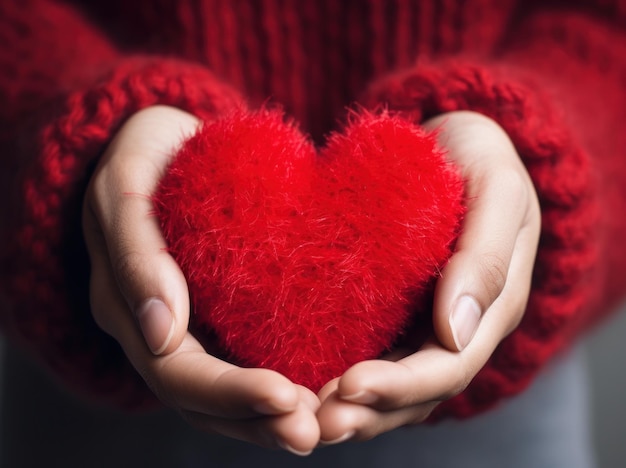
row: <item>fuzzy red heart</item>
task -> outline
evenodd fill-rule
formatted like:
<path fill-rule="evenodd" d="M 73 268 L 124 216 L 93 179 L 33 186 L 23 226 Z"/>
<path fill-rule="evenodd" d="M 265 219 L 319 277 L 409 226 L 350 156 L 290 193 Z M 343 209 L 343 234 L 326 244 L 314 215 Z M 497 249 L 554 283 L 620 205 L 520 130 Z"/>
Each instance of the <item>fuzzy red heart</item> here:
<path fill-rule="evenodd" d="M 216 337 L 219 348 L 239 365 L 271 368 L 314 391 L 358 361 L 375 358 L 393 345 L 411 319 L 412 310 L 449 256 L 463 211 L 461 178 L 436 145 L 434 136 L 400 117 L 364 113 L 354 117 L 342 132 L 331 135 L 325 147 L 317 152 L 312 143 L 279 112 L 264 110 L 254 113 L 239 112 L 203 126 L 180 150 L 155 194 L 155 204 L 170 250 L 186 275 L 192 298 L 195 330 Z"/>

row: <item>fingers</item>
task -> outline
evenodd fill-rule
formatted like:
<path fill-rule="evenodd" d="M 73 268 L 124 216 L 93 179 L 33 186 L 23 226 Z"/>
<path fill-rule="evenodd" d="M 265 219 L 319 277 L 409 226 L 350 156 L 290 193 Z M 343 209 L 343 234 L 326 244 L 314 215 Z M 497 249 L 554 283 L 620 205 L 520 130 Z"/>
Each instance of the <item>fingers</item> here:
<path fill-rule="evenodd" d="M 431 127 L 441 125 L 439 139 L 448 150 L 448 156 L 458 164 L 467 183 L 467 212 L 454 254 L 444 269 L 436 287 L 433 318 L 436 335 L 444 346 L 452 350 L 462 350 L 467 346 L 477 329 L 483 315 L 501 294 L 507 283 L 514 282 L 517 286 L 508 299 L 509 306 L 500 316 L 506 329 L 512 330 L 520 320 L 529 291 L 533 264 L 539 236 L 540 213 L 533 185 L 512 144 L 502 129 L 488 118 L 469 112 L 462 112 L 440 117 L 428 123 Z"/>
<path fill-rule="evenodd" d="M 143 333 L 148 346 L 154 354 L 169 353 L 181 343 L 188 325 L 189 303 L 185 278 L 176 263 L 166 250 L 166 244 L 159 227 L 150 198 L 176 148 L 185 136 L 193 132 L 198 123 L 194 116 L 173 108 L 153 107 L 135 114 L 121 129 L 103 157 L 88 190 L 85 214 L 85 233 L 91 256 L 96 249 L 108 259 L 120 290 Z"/>
<path fill-rule="evenodd" d="M 499 318 L 508 304 L 502 298 L 510 293 L 506 287 L 502 294 L 483 317 L 474 337 L 462 352 L 448 350 L 433 339 L 417 352 L 395 362 L 383 360 L 365 361 L 355 365 L 339 379 L 320 392 L 322 403 L 318 416 L 322 441 L 345 440 L 365 440 L 398 427 L 422 423 L 439 403 L 455 396 L 464 390 L 490 357 L 507 330 L 505 323 Z"/>
<path fill-rule="evenodd" d="M 511 310 L 520 311 L 514 315 L 521 317 L 525 304 L 525 296 L 519 294 L 518 285 L 523 289 L 528 276 L 523 272 L 532 267 L 534 255 L 526 236 L 535 237 L 529 230 L 520 232 L 520 237 L 514 248 L 509 268 L 508 281 L 497 298 L 485 313 L 473 338 L 461 352 L 446 349 L 433 339 L 417 352 L 402 358 L 395 362 L 387 360 L 364 361 L 355 365 L 340 378 L 328 384 L 319 394 L 323 403 L 318 413 L 322 441 L 364 440 L 398 427 L 422 422 L 427 418 L 438 403 L 453 397 L 463 391 L 487 361 L 501 340 L 515 324 L 501 318 L 510 316 Z"/>
<path fill-rule="evenodd" d="M 270 448 L 282 448 L 300 455 L 308 454 L 319 442 L 319 427 L 315 414 L 319 404 L 316 397 L 309 391 L 305 396 L 303 390 L 278 373 L 264 369 L 243 369 L 218 360 L 198 349 L 196 343 L 189 347 L 184 341 L 180 348 L 169 355 L 159 357 L 155 367 L 149 365 L 144 377 L 152 381 L 153 391 L 162 397 L 167 404 L 177 409 L 188 422 L 198 429 L 211 433 L 216 433 Z M 188 335 L 188 340 L 194 340 Z"/>
<path fill-rule="evenodd" d="M 439 402 L 449 399 L 463 391 L 487 361 L 502 339 L 516 327 L 523 315 L 531 285 L 531 278 L 540 232 L 540 211 L 533 185 L 514 148 L 504 131 L 491 119 L 469 112 L 455 112 L 432 120 L 425 126 L 439 129 L 439 140 L 448 150 L 448 155 L 460 168 L 467 183 L 466 192 L 468 209 L 454 254 L 444 269 L 436 287 L 433 315 L 436 337 L 415 353 L 408 354 L 396 351 L 397 360 L 381 360 L 361 362 L 350 369 L 340 378 L 328 384 L 319 394 L 322 404 L 318 412 L 322 440 L 334 442 L 350 439 L 365 439 L 400 426 L 418 423 L 426 419 Z"/>
<path fill-rule="evenodd" d="M 522 210 L 508 208 L 516 205 L 518 200 L 523 199 L 523 189 L 510 189 L 520 182 L 509 183 L 516 178 L 503 176 L 498 182 L 485 177 L 486 186 L 478 188 L 481 192 L 479 196 L 469 203 L 467 218 L 464 224 L 464 231 L 457 243 L 456 251 L 444 269 L 436 287 L 433 316 L 435 330 L 438 338 L 449 349 L 462 350 L 469 344 L 483 315 L 501 294 L 507 283 L 515 281 L 516 288 L 511 307 L 503 312 L 500 319 L 506 322 L 506 328 L 512 329 L 521 317 L 526 299 L 529 293 L 533 265 L 539 233 L 538 224 L 531 221 Z M 515 255 L 523 257 L 517 260 L 512 264 Z"/>
<path fill-rule="evenodd" d="M 319 442 L 319 427 L 314 413 L 319 408 L 319 401 L 308 389 L 300 388 L 300 401 L 293 411 L 273 417 L 266 417 L 262 416 L 245 420 L 234 421 L 230 419 L 212 417 L 199 413 L 184 412 L 183 417 L 193 426 L 208 433 L 216 433 L 270 448 L 282 448 L 300 456 L 309 455 Z"/>
<path fill-rule="evenodd" d="M 516 324 L 501 318 L 510 316 L 513 309 L 515 317 L 521 317 L 526 303 L 526 295 L 520 294 L 519 290 L 525 288 L 524 282 L 529 281 L 525 272 L 532 267 L 534 257 L 532 247 L 524 237 L 535 235 L 522 232 L 514 250 L 508 273 L 508 280 L 498 297 L 484 314 L 473 338 L 461 353 L 447 349 L 434 340 L 427 342 L 417 353 L 409 354 L 395 362 L 386 360 L 365 361 L 354 366 L 345 373 L 337 384 L 338 393 L 343 400 L 368 405 L 383 410 L 389 410 L 431 401 L 444 401 L 462 392 L 487 361 L 503 337 L 507 335 Z"/>
<path fill-rule="evenodd" d="M 188 421 L 197 428 L 212 433 L 216 433 L 272 448 L 281 447 L 300 455 L 308 454 L 319 442 L 319 427 L 314 413 L 319 408 L 319 399 L 307 389 L 295 385 L 278 373 L 263 369 L 243 369 L 220 360 L 206 353 L 198 341 L 191 334 L 186 334 L 177 349 L 167 355 L 155 356 L 145 346 L 143 337 L 135 325 L 133 318 L 127 311 L 126 301 L 118 291 L 112 269 L 106 264 L 107 256 L 97 251 L 92 259 L 93 271 L 92 279 L 91 299 L 94 316 L 106 322 L 104 326 L 120 343 L 131 362 L 158 398 L 168 406 L 178 411 Z"/>
<path fill-rule="evenodd" d="M 439 402 L 428 402 L 419 406 L 402 408 L 393 411 L 381 412 L 371 407 L 349 403 L 340 399 L 333 393 L 324 403 L 318 413 L 321 431 L 320 444 L 324 446 L 337 444 L 349 441 L 364 441 L 401 427 L 423 423 Z"/>
<path fill-rule="evenodd" d="M 426 343 L 420 350 L 397 361 L 375 360 L 358 363 L 347 371 L 337 382 L 336 390 L 338 397 L 347 402 L 366 405 L 381 411 L 390 411 L 450 399 L 464 390 L 490 357 L 506 330 L 497 315 L 505 305 L 503 301 L 496 301 L 492 309 L 484 317 L 474 339 L 461 353 L 446 349 L 434 339 Z"/>
<path fill-rule="evenodd" d="M 403 426 L 423 422 L 440 401 L 424 401 L 420 403 L 406 405 L 407 387 L 395 373 L 404 373 L 409 370 L 401 365 L 386 361 L 368 361 L 351 368 L 347 374 L 325 386 L 319 394 L 322 404 L 317 414 L 321 430 L 321 445 L 332 445 L 351 440 L 368 440 L 378 435 Z M 391 406 L 383 392 L 392 389 L 392 394 L 400 398 Z M 407 394 L 414 393 L 411 388 Z M 355 382 L 346 384 L 350 379 Z M 402 388 L 395 388 L 398 383 Z M 370 382 L 369 388 L 365 382 Z M 337 388 L 341 385 L 342 389 Z"/>
<path fill-rule="evenodd" d="M 193 116 L 172 108 L 154 107 L 135 114 L 121 129 L 103 157 L 91 181 L 84 204 L 83 228 L 91 262 L 90 292 L 92 313 L 99 326 L 119 342 L 131 362 L 157 397 L 199 428 L 269 447 L 282 447 L 300 455 L 309 453 L 319 442 L 319 426 L 314 416 L 320 402 L 312 392 L 296 385 L 278 373 L 263 369 L 243 369 L 208 355 L 199 342 L 188 332 L 189 302 L 185 277 L 167 250 L 151 205 L 151 196 L 177 147 L 185 136 L 194 132 L 198 122 Z"/>

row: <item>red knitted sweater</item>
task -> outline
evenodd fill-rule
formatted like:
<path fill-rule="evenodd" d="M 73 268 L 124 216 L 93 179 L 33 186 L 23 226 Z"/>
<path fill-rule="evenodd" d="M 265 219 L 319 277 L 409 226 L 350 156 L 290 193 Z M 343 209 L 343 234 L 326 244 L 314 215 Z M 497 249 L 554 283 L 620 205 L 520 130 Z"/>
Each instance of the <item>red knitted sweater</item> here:
<path fill-rule="evenodd" d="M 98 329 L 89 314 L 86 255 L 80 232 L 80 209 L 84 188 L 97 158 L 125 119 L 140 109 L 157 103 L 175 106 L 210 120 L 244 100 L 253 108 L 267 100 L 278 102 L 317 140 L 334 127 L 352 102 L 374 108 L 382 103 L 418 122 L 442 112 L 469 108 L 492 117 L 508 132 L 534 180 L 542 204 L 543 228 L 529 305 L 521 326 L 504 341 L 465 392 L 438 407 L 436 417 L 472 415 L 523 389 L 546 361 L 615 305 L 626 290 L 626 245 L 622 239 L 626 226 L 626 131 L 626 0 L 529 1 L 525 0 L 325 0 L 306 2 L 291 0 L 194 0 L 83 1 L 7 0 L 0 4 L 0 186 L 5 202 L 0 205 L 1 323 L 5 334 L 22 343 L 73 387 L 128 408 L 143 404 L 151 396 L 114 341 Z"/>

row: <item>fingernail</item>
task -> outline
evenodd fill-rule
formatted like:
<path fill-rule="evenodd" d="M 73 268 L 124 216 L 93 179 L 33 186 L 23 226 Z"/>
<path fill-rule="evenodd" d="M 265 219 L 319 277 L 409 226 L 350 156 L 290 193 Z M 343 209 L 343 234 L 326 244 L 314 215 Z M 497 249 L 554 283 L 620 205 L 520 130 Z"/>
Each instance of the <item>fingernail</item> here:
<path fill-rule="evenodd" d="M 335 439 L 330 441 L 320 440 L 320 445 L 326 446 L 339 444 L 346 441 L 350 439 L 354 436 L 355 432 L 356 431 L 352 430 Z"/>
<path fill-rule="evenodd" d="M 366 390 L 362 390 L 358 392 L 350 395 L 340 395 L 340 399 L 355 403 L 367 405 L 372 404 L 377 401 L 377 395 Z"/>
<path fill-rule="evenodd" d="M 459 298 L 450 317 L 450 324 L 454 340 L 458 350 L 463 350 L 469 343 L 477 330 L 482 314 L 480 306 L 473 297 L 465 295 Z"/>
<path fill-rule="evenodd" d="M 152 298 L 145 301 L 136 311 L 136 317 L 147 344 L 151 351 L 156 355 L 160 355 L 167 347 L 174 333 L 174 324 L 173 317 L 171 312 L 164 302 L 156 298 Z"/>
<path fill-rule="evenodd" d="M 295 449 L 285 442 L 283 441 L 278 441 L 279 445 L 284 449 L 290 452 L 295 455 L 303 457 L 310 455 L 312 452 L 312 450 L 306 451 L 300 451 Z"/>

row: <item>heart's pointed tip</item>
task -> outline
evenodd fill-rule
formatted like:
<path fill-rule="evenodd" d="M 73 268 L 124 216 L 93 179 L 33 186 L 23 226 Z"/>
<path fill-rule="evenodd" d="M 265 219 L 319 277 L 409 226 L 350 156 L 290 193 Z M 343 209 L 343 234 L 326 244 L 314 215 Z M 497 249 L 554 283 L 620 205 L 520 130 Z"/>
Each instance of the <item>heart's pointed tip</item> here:
<path fill-rule="evenodd" d="M 346 329 L 351 331 L 350 336 L 344 334 L 342 339 L 335 334 L 321 335 L 297 339 L 291 338 L 280 346 L 269 346 L 265 349 L 254 348 L 256 352 L 250 352 L 252 345 L 258 346 L 260 340 L 254 340 L 254 336 L 237 344 L 233 350 L 234 362 L 242 364 L 246 367 L 259 367 L 273 370 L 283 375 L 293 382 L 306 387 L 316 393 L 330 381 L 341 376 L 350 368 L 359 362 L 378 358 L 389 349 L 388 343 L 389 339 L 381 339 L 356 326 L 346 325 Z M 391 336 L 395 336 L 392 330 L 388 330 Z"/>

